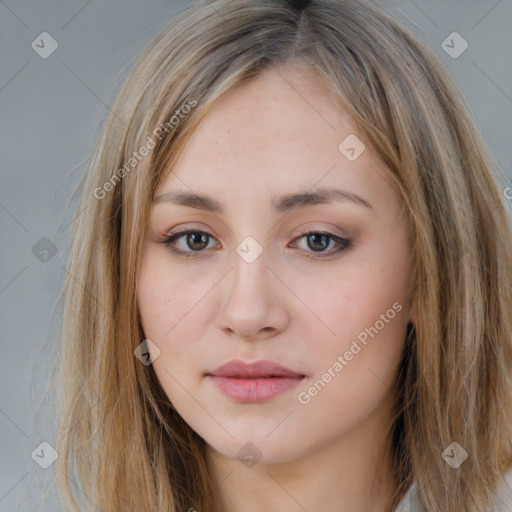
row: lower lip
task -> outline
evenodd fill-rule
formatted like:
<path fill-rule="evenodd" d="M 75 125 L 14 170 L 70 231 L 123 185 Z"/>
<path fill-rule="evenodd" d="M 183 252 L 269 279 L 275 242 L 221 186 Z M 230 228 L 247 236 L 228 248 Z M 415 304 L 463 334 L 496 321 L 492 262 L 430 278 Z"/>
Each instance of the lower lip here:
<path fill-rule="evenodd" d="M 294 388 L 303 380 L 303 377 L 280 377 L 258 378 L 241 378 L 214 376 L 209 377 L 225 395 L 239 402 L 252 403 L 262 402 L 272 398 L 287 390 Z"/>

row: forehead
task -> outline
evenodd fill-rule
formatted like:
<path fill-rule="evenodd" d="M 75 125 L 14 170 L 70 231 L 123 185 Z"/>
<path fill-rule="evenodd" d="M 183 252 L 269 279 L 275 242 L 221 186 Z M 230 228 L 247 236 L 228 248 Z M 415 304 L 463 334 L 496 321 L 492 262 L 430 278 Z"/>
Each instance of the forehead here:
<path fill-rule="evenodd" d="M 210 112 L 204 117 L 189 143 L 189 157 L 207 154 L 211 157 L 219 155 L 234 158 L 245 159 L 249 156 L 259 161 L 268 157 L 274 159 L 276 155 L 293 152 L 299 149 L 310 149 L 311 158 L 319 159 L 319 153 L 330 147 L 329 155 L 336 154 L 340 137 L 354 132 L 354 128 L 349 121 L 339 102 L 328 90 L 325 85 L 307 70 L 292 68 L 290 69 L 269 69 L 247 82 L 241 84 L 224 94 Z"/>
<path fill-rule="evenodd" d="M 250 200 L 252 196 L 273 196 L 320 187 L 339 187 L 368 198 L 378 195 L 384 176 L 377 158 L 367 147 L 355 161 L 350 161 L 338 148 L 347 137 L 357 136 L 355 128 L 340 103 L 323 83 L 307 70 L 295 68 L 267 70 L 251 80 L 227 92 L 202 120 L 189 139 L 172 170 L 157 191 L 156 197 L 170 190 L 217 196 L 221 201 Z"/>

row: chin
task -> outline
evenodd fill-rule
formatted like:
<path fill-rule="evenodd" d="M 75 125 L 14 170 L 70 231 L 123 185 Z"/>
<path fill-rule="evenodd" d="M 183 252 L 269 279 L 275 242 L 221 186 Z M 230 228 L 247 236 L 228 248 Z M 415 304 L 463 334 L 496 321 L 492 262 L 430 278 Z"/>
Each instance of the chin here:
<path fill-rule="evenodd" d="M 276 436 L 272 439 L 266 437 L 267 433 L 259 435 L 238 435 L 226 442 L 214 442 L 206 441 L 211 448 L 223 456 L 239 461 L 248 467 L 252 467 L 255 464 L 276 464 L 289 462 L 295 460 L 304 454 L 304 443 L 298 443 L 294 440 L 288 439 L 288 443 L 285 442 L 285 436 Z"/>

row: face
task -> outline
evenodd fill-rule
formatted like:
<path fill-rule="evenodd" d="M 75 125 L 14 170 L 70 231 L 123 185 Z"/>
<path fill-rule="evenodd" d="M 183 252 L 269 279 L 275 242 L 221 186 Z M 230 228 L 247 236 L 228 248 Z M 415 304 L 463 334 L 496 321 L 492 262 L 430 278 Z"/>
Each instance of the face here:
<path fill-rule="evenodd" d="M 166 180 L 156 192 L 143 252 L 137 288 L 137 299 L 142 325 L 158 380 L 178 413 L 216 452 L 235 459 L 248 450 L 263 463 L 288 462 L 335 442 L 353 431 L 390 401 L 408 320 L 413 321 L 407 302 L 410 274 L 409 223 L 400 201 L 375 154 L 367 147 L 361 152 L 356 131 L 346 114 L 322 83 L 302 68 L 269 70 L 226 94 L 201 122 Z M 219 376 L 218 367 L 234 359 L 246 363 L 268 361 L 260 367 L 232 367 Z M 195 202 L 176 199 L 179 194 L 194 194 Z M 197 196 L 207 196 L 212 202 L 199 201 Z M 292 372 L 279 373 L 276 364 Z"/>

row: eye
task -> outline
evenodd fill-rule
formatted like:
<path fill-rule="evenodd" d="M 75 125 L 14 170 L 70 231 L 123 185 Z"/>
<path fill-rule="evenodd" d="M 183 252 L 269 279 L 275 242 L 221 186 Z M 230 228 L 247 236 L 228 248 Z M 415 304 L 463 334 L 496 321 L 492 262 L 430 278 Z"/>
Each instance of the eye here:
<path fill-rule="evenodd" d="M 333 255 L 348 249 L 352 247 L 352 240 L 346 239 L 325 231 L 309 231 L 301 233 L 303 234 L 295 240 L 306 239 L 306 246 L 311 249 L 313 253 L 320 253 L 319 256 L 309 256 L 315 258 L 320 258 Z M 329 251 L 326 251 L 332 241 L 334 245 Z"/>
<path fill-rule="evenodd" d="M 214 238 L 206 232 L 191 229 L 189 230 L 184 230 L 166 237 L 161 242 L 173 253 L 179 256 L 190 257 L 197 257 L 194 253 L 203 252 L 204 249 L 207 248 L 209 239 Z M 184 238 L 186 246 L 192 250 L 190 251 L 177 248 L 177 242 L 182 238 Z"/>
<path fill-rule="evenodd" d="M 213 239 L 212 235 L 200 230 L 189 229 L 167 236 L 159 242 L 165 245 L 174 254 L 188 258 L 192 257 L 196 257 L 207 248 L 211 239 Z M 319 231 L 304 231 L 301 236 L 295 239 L 294 244 L 298 240 L 307 239 L 307 247 L 311 249 L 309 252 L 320 254 L 309 256 L 313 258 L 320 258 L 333 255 L 348 249 L 352 247 L 352 240 L 339 237 L 329 232 Z M 186 247 L 180 249 L 178 247 L 178 241 L 183 238 Z M 331 245 L 331 241 L 334 245 L 329 251 L 325 250 Z"/>

